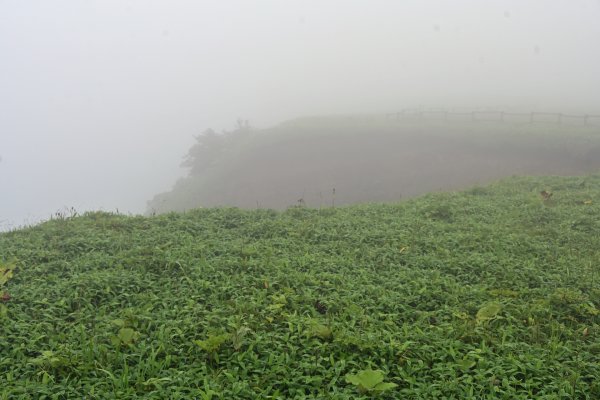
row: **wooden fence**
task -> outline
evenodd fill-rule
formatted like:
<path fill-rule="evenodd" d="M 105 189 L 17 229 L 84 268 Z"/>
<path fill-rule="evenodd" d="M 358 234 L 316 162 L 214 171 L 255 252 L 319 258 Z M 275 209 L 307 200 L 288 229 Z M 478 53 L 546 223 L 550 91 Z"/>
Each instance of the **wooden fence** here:
<path fill-rule="evenodd" d="M 489 122 L 535 124 L 536 123 L 549 123 L 559 125 L 588 126 L 600 126 L 600 115 L 593 115 L 589 114 L 581 115 L 566 114 L 562 113 L 534 112 L 525 113 L 498 111 L 477 111 L 461 112 L 442 110 L 425 110 L 419 109 L 415 110 L 407 109 L 399 112 L 386 114 L 386 119 L 405 120 L 414 120 L 423 119 L 430 120 L 453 121 Z"/>

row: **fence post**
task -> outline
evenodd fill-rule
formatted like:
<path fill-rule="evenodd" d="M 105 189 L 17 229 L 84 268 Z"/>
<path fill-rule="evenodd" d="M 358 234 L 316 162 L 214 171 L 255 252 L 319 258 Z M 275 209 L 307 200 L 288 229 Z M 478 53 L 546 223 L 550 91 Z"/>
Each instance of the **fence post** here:
<path fill-rule="evenodd" d="M 588 126 L 588 121 L 589 115 L 585 114 L 587 115 L 584 115 L 584 126 Z"/>

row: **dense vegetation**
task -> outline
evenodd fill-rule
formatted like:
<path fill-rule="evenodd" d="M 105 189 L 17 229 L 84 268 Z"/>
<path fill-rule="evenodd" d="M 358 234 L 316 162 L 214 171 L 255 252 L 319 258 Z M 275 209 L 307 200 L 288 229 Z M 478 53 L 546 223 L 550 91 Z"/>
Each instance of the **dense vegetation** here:
<path fill-rule="evenodd" d="M 600 398 L 600 174 L 582 177 L 511 178 L 487 187 L 476 187 L 461 193 L 434 194 L 397 204 L 315 209 L 296 207 L 283 212 L 269 210 L 205 209 L 147 217 L 133 217 L 100 212 L 52 220 L 37 226 L 0 234 L 0 293 L 0 398 L 82 398 L 229 399 L 282 398 L 357 399 L 365 398 L 590 399 Z"/>
<path fill-rule="evenodd" d="M 181 166 L 188 168 L 188 176 L 178 181 L 170 191 L 157 195 L 148 204 L 149 212 L 183 211 L 201 206 L 233 206 L 247 208 L 273 208 L 284 209 L 292 205 L 303 204 L 313 207 L 371 202 L 395 201 L 434 191 L 462 189 L 474 184 L 481 184 L 512 175 L 578 175 L 600 169 L 600 137 L 597 126 L 566 126 L 540 123 L 530 124 L 516 123 L 387 119 L 382 115 L 303 118 L 286 122 L 272 128 L 256 130 L 240 122 L 236 130 L 219 134 L 209 130 L 199 136 Z"/>

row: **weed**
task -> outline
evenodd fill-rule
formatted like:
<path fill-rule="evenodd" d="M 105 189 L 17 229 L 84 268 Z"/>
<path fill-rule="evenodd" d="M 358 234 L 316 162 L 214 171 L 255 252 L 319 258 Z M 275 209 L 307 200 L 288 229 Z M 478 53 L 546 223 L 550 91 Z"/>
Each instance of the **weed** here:
<path fill-rule="evenodd" d="M 372 370 L 369 369 L 363 370 L 355 374 L 346 374 L 346 382 L 350 383 L 357 387 L 359 393 L 377 393 L 387 391 L 393 389 L 397 386 L 395 383 L 388 382 L 384 382 L 384 373 L 380 370 Z"/>
<path fill-rule="evenodd" d="M 33 227 L 0 234 L 0 258 L 19 261 L 0 263 L 0 291 L 10 293 L 10 300 L 0 301 L 0 398 L 29 398 L 34 391 L 39 398 L 262 399 L 300 398 L 363 399 L 378 396 L 385 399 L 470 398 L 599 398 L 600 312 L 598 269 L 600 174 L 585 177 L 515 178 L 461 193 L 431 195 L 397 204 L 312 209 L 302 206 L 279 212 L 271 210 L 203 209 L 144 218 L 100 212 L 69 216 Z M 552 187 L 553 197 L 545 202 L 539 193 Z"/>

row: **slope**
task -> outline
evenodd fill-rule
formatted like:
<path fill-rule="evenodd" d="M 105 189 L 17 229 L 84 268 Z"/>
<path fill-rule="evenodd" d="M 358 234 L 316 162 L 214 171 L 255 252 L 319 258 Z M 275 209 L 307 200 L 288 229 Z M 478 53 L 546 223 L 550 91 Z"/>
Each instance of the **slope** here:
<path fill-rule="evenodd" d="M 228 145 L 215 154 L 206 154 L 217 161 L 208 167 L 177 182 L 170 191 L 158 195 L 148 203 L 149 213 L 181 211 L 202 206 L 233 206 L 245 208 L 271 208 L 282 209 L 300 203 L 313 207 L 371 202 L 392 202 L 434 191 L 457 190 L 476 184 L 482 184 L 513 175 L 572 175 L 592 172 L 600 168 L 600 135 L 597 126 L 563 126 L 552 124 L 522 124 L 490 122 L 388 120 L 373 116 L 303 118 L 286 122 L 272 128 L 252 131 L 230 137 Z"/>
<path fill-rule="evenodd" d="M 536 398 L 599 398 L 600 310 L 600 174 L 577 177 L 512 178 L 462 192 L 433 194 L 400 203 L 316 209 L 297 207 L 283 211 L 216 208 L 146 217 L 133 217 L 97 212 L 78 217 L 53 220 L 31 228 L 0 234 L 0 254 L 7 277 L 1 290 L 6 294 L 0 304 L 0 398 L 96 398 L 213 399 L 300 398 L 365 399 L 377 395 L 388 399 L 459 398 L 517 399 Z M 368 385 L 381 380 L 396 385 L 380 386 L 381 394 Z"/>

